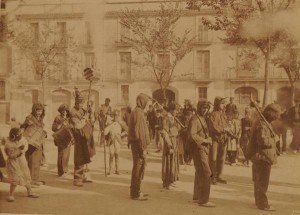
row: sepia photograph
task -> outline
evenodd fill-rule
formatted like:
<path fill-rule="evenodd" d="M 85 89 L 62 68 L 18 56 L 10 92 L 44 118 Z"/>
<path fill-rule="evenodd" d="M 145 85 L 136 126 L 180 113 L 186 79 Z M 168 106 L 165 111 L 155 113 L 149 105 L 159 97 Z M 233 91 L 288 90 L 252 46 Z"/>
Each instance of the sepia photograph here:
<path fill-rule="evenodd" d="M 230 215 L 253 214 L 300 215 L 300 0 L 0 0 L 0 214 L 65 215 L 163 215 L 167 214 L 178 215 Z"/>

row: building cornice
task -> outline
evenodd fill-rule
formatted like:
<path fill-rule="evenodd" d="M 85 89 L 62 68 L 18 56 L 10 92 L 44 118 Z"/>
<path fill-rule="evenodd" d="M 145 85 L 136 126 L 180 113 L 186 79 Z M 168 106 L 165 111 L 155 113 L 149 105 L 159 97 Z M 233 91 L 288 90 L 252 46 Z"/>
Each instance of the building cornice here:
<path fill-rule="evenodd" d="M 214 10 L 210 9 L 203 9 L 199 11 L 197 10 L 183 10 L 182 15 L 183 16 L 195 16 L 211 15 L 215 14 Z M 116 18 L 121 16 L 122 15 L 122 11 L 109 11 L 105 13 L 105 17 L 108 18 Z M 143 11 L 142 14 L 144 16 L 156 16 L 158 12 L 158 10 L 146 10 L 148 11 Z"/>
<path fill-rule="evenodd" d="M 82 19 L 84 15 L 84 13 L 48 13 L 46 14 L 24 14 L 16 15 L 17 20 L 21 21 L 28 20 L 32 20 L 55 19 Z"/>

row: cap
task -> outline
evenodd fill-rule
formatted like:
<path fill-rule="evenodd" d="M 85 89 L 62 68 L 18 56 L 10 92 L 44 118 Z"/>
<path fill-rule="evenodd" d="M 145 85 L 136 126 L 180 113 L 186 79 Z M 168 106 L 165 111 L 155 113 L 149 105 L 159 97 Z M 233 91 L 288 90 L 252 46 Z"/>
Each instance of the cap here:
<path fill-rule="evenodd" d="M 75 96 L 75 103 L 84 103 L 85 100 L 81 93 L 79 92 L 78 88 L 75 87 L 74 98 Z"/>
<path fill-rule="evenodd" d="M 223 97 L 225 98 L 218 96 L 216 97 L 215 98 L 214 103 L 216 103 L 223 104 L 227 102 L 225 101 L 227 98 L 228 97 Z"/>
<path fill-rule="evenodd" d="M 281 108 L 279 104 L 278 104 L 273 103 L 268 105 L 265 107 L 265 111 L 267 109 L 270 109 L 276 112 L 281 113 Z"/>
<path fill-rule="evenodd" d="M 63 104 L 59 106 L 58 111 L 59 113 L 60 111 L 60 113 L 64 111 L 68 111 L 69 110 L 69 106 L 67 104 Z"/>

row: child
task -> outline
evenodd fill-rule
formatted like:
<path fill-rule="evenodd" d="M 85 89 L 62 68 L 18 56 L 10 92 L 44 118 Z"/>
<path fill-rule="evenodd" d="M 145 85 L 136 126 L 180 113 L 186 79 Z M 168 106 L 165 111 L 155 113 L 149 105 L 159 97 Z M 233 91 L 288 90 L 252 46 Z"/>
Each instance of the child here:
<path fill-rule="evenodd" d="M 12 128 L 9 133 L 9 137 L 6 141 L 5 146 L 5 152 L 8 158 L 6 163 L 7 173 L 10 184 L 10 190 L 9 195 L 7 201 L 12 202 L 14 201 L 14 192 L 17 185 L 25 186 L 27 189 L 27 196 L 33 198 L 38 198 L 39 195 L 31 191 L 31 178 L 30 173 L 24 153 L 25 145 L 24 140 L 22 140 L 22 130 L 19 128 Z"/>
<path fill-rule="evenodd" d="M 120 111 L 118 110 L 114 110 L 113 113 L 113 121 L 106 127 L 104 131 L 104 135 L 106 135 L 110 134 L 111 140 L 110 138 L 109 147 L 110 156 L 109 161 L 109 170 L 107 175 L 111 174 L 112 167 L 114 158 L 115 158 L 115 174 L 119 175 L 120 174 L 119 169 L 119 155 L 121 148 L 121 142 L 122 129 L 126 131 L 127 133 L 128 129 L 126 123 L 120 119 Z"/>
<path fill-rule="evenodd" d="M 239 115 L 237 111 L 234 111 L 233 115 L 228 115 L 229 120 L 228 120 L 230 128 L 230 131 L 227 133 L 229 134 L 227 150 L 228 154 L 229 161 L 232 166 L 235 166 L 236 164 L 237 157 L 237 153 L 239 146 L 239 141 L 241 130 L 240 126 L 240 122 L 238 118 Z"/>

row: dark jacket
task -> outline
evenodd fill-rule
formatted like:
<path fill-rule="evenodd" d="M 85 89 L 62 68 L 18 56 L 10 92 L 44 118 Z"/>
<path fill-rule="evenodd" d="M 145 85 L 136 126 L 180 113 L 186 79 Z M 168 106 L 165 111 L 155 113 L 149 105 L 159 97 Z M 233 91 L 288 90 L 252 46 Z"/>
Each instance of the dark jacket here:
<path fill-rule="evenodd" d="M 149 131 L 147 124 L 147 120 L 145 116 L 144 110 L 149 99 L 146 95 L 142 94 L 140 94 L 137 98 L 137 105 L 136 107 L 132 112 L 129 119 L 128 130 L 128 144 L 130 145 L 134 145 L 138 148 L 141 153 L 145 150 L 148 144 L 150 144 L 150 140 Z"/>
<path fill-rule="evenodd" d="M 192 144 L 192 148 L 195 149 L 203 144 L 205 139 L 209 137 L 209 133 L 207 124 L 205 118 L 204 118 L 201 116 L 194 115 L 190 121 L 188 128 L 188 134 L 189 142 Z"/>
<path fill-rule="evenodd" d="M 208 118 L 208 124 L 209 130 L 212 140 L 217 142 L 220 143 L 224 143 L 226 142 L 225 139 L 226 134 L 224 129 L 227 127 L 228 127 L 228 122 L 226 118 L 226 115 L 221 111 L 214 111 L 212 112 L 211 112 Z"/>

